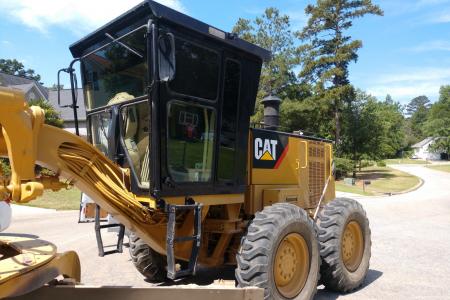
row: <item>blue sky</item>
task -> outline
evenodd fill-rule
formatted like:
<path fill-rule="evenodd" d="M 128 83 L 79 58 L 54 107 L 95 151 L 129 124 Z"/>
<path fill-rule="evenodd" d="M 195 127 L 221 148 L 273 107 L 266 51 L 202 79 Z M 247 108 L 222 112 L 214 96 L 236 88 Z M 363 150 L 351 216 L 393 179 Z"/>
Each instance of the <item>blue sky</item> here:
<path fill-rule="evenodd" d="M 439 86 L 450 83 L 450 0 L 372 0 L 386 11 L 384 17 L 369 16 L 363 19 L 356 20 L 350 34 L 356 39 L 363 39 L 364 48 L 359 52 L 359 61 L 351 65 L 350 76 L 354 85 L 382 99 L 389 93 L 395 100 L 406 103 L 415 96 L 426 94 L 433 102 L 438 98 Z M 42 75 L 43 82 L 49 86 L 56 82 L 56 73 L 59 68 L 67 66 L 71 59 L 68 46 L 101 25 L 140 2 L 140 0 L 43 0 L 36 1 L 21 0 L 0 0 L 2 15 L 0 19 L 0 58 L 15 58 L 23 62 L 26 67 L 32 68 Z M 294 29 L 301 29 L 307 20 L 304 11 L 306 4 L 312 2 L 305 0 L 237 0 L 219 1 L 185 0 L 159 0 L 163 3 L 219 28 L 230 31 L 238 17 L 253 18 L 261 14 L 266 7 L 274 6 L 290 16 Z"/>

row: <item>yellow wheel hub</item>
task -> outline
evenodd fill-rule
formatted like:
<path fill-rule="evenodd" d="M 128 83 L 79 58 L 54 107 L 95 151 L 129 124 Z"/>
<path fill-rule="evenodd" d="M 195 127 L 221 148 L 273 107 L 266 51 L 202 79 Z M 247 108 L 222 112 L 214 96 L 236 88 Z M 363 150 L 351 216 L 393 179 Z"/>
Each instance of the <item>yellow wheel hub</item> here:
<path fill-rule="evenodd" d="M 343 234 L 342 241 L 342 247 L 341 251 L 344 264 L 347 269 L 351 272 L 356 271 L 360 264 L 362 260 L 364 249 L 364 242 L 362 230 L 360 225 L 355 221 L 350 221 L 346 226 Z"/>
<path fill-rule="evenodd" d="M 302 236 L 296 233 L 290 233 L 281 242 L 277 250 L 275 258 L 274 275 L 275 283 L 279 292 L 286 298 L 293 298 L 299 294 L 303 288 L 308 277 L 310 263 L 309 252 L 306 242 Z"/>

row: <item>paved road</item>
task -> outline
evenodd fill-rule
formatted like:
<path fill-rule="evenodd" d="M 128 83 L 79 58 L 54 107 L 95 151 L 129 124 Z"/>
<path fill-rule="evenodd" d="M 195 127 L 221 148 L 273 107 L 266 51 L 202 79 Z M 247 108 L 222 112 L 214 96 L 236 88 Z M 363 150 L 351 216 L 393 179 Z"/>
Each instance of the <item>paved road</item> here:
<path fill-rule="evenodd" d="M 404 165 L 394 167 L 420 177 L 425 181 L 423 186 L 416 191 L 410 193 L 388 197 L 357 197 L 368 213 L 372 231 L 372 256 L 369 274 L 364 287 L 357 292 L 343 296 L 320 290 L 316 299 L 446 299 L 450 299 L 450 174 L 429 169 L 422 166 Z"/>
<path fill-rule="evenodd" d="M 406 194 L 387 197 L 357 197 L 367 210 L 372 227 L 372 257 L 369 275 L 363 288 L 351 294 L 343 295 L 334 294 L 321 289 L 315 299 L 450 299 L 450 174 L 429 169 L 419 166 L 397 166 L 397 168 L 421 177 L 426 181 L 419 190 Z M 78 216 L 76 212 L 58 212 L 43 210 L 32 211 L 24 209 L 13 211 L 13 224 L 8 233 L 32 233 L 40 238 L 52 241 L 58 245 L 60 251 L 76 250 L 81 257 L 83 283 L 90 285 L 113 285 L 143 287 L 148 285 L 130 263 L 128 253 L 99 258 L 97 254 L 93 224 L 77 224 Z M 201 284 L 209 284 L 215 278 L 231 279 L 233 275 L 232 268 L 216 271 L 202 271 L 194 283 Z M 109 233 L 106 243 L 112 243 L 114 235 Z"/>

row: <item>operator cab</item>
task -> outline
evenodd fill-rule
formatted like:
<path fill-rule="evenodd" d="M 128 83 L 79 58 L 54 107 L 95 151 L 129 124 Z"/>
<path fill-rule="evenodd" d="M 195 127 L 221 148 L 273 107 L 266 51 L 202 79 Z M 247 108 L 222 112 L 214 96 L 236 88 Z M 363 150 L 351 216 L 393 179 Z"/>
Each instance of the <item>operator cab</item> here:
<path fill-rule="evenodd" d="M 249 121 L 254 109 L 262 63 L 270 58 L 270 52 L 152 1 L 146 1 L 69 47 L 74 57 L 80 60 L 83 86 L 86 104 L 90 141 L 113 160 L 125 167 L 130 167 L 132 174 L 132 192 L 139 195 L 168 196 L 182 196 L 208 194 L 244 193 L 247 182 L 247 162 Z"/>

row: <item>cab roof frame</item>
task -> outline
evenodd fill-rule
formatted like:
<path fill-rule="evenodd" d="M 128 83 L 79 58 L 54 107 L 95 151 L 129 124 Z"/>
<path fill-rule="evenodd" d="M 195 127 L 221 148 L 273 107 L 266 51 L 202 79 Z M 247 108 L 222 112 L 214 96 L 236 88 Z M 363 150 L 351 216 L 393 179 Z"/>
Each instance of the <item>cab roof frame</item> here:
<path fill-rule="evenodd" d="M 259 58 L 263 61 L 269 61 L 271 58 L 271 52 L 241 39 L 232 33 L 228 33 L 170 8 L 151 0 L 146 0 L 123 14 L 70 46 L 70 50 L 74 58 L 78 58 L 84 55 L 86 51 L 96 44 L 105 40 L 107 34 L 113 34 L 128 26 L 129 26 L 141 20 L 144 25 L 150 18 L 163 21 L 163 22 L 188 29 L 217 40 L 230 46 L 238 50 Z"/>

